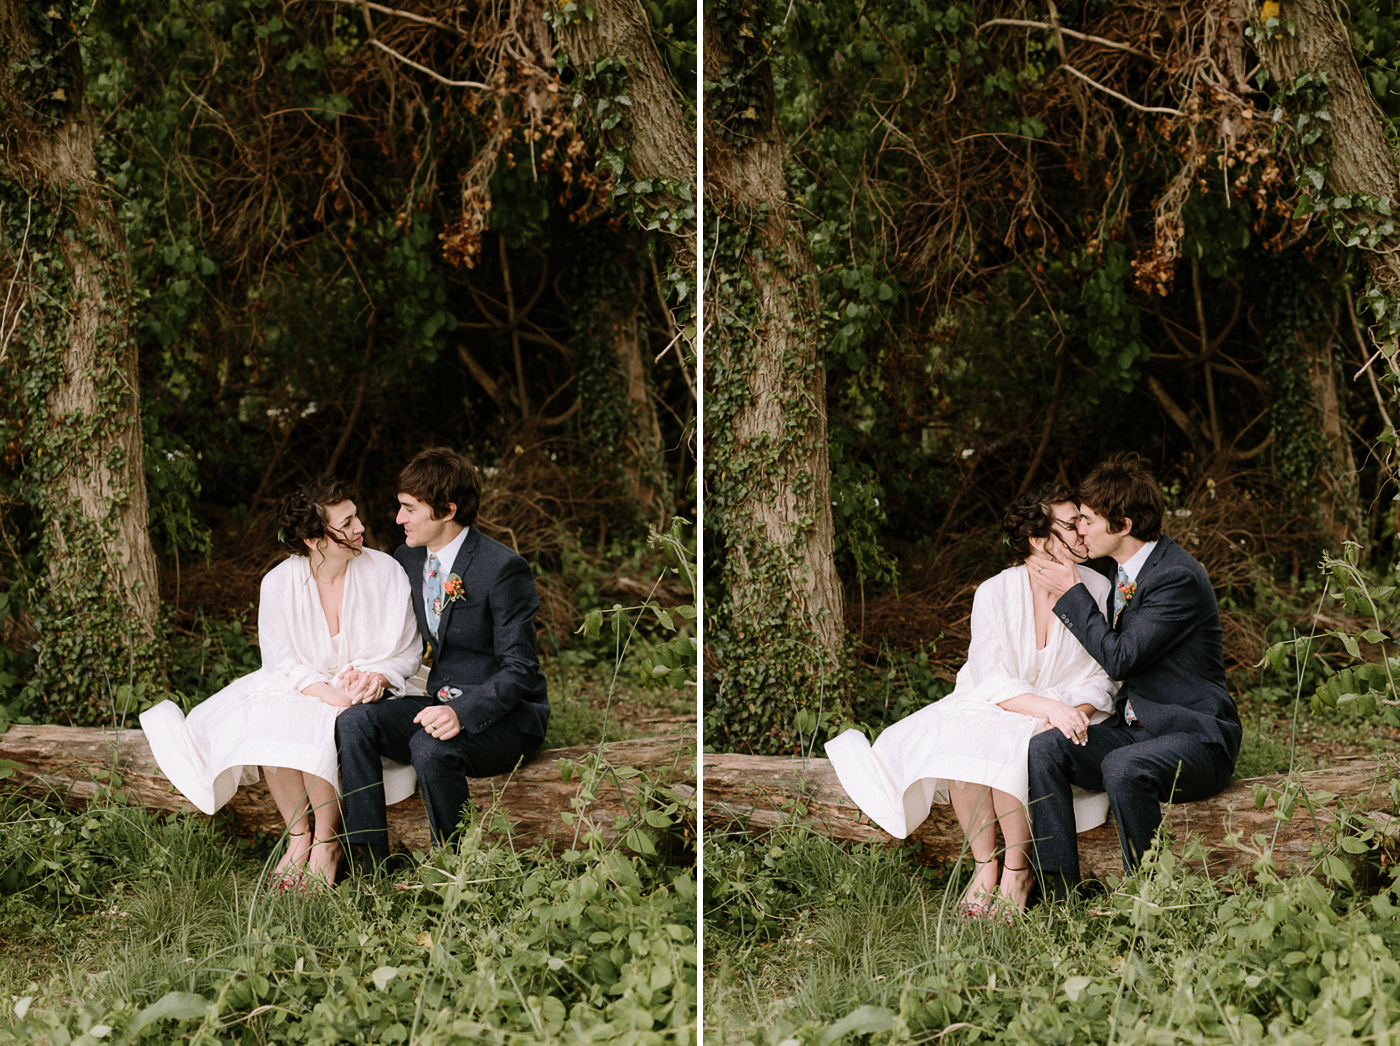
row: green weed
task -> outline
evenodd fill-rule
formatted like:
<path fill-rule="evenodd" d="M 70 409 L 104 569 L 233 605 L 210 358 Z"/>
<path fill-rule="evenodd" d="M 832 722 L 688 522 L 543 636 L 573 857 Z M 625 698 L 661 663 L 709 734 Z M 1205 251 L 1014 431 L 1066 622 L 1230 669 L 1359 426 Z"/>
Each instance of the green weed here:
<path fill-rule="evenodd" d="M 548 1043 L 580 1040 L 686 1044 L 696 1037 L 696 888 L 692 869 L 604 848 L 593 839 L 561 858 L 485 845 L 479 828 L 396 877 L 354 882 L 322 895 L 269 893 L 258 854 L 232 849 L 216 821 L 190 816 L 159 818 L 139 808 L 99 804 L 80 814 L 56 813 L 37 803 L 10 800 L 8 822 L 41 824 L 49 835 L 70 840 L 87 832 L 88 847 L 69 850 L 8 832 L 0 840 L 0 859 L 17 866 L 38 852 L 56 866 L 5 897 L 5 946 L 0 955 L 0 1042 L 102 1043 Z M 110 860 L 101 873 L 82 870 L 96 852 L 123 854 L 119 869 Z"/>
<path fill-rule="evenodd" d="M 706 840 L 706 1036 L 713 1044 L 960 1043 L 1056 1044 L 1329 1042 L 1359 1038 L 1386 1043 L 1400 1014 L 1400 910 L 1389 890 L 1371 897 L 1306 876 L 1280 880 L 1261 862 L 1253 882 L 1238 874 L 1221 882 L 1190 873 L 1170 851 L 1154 852 L 1135 876 L 1109 885 L 1107 893 L 1066 906 L 1038 905 L 1010 925 L 952 918 L 958 878 L 917 866 L 907 851 L 865 847 L 847 851 L 809 832 L 788 830 L 760 841 L 727 836 Z"/>

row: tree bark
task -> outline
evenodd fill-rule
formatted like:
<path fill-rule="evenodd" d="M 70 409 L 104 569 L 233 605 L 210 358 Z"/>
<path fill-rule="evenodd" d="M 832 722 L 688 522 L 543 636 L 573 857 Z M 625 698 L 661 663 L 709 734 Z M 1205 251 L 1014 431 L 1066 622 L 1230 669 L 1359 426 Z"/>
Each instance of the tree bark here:
<path fill-rule="evenodd" d="M 719 655 L 724 681 L 719 689 L 717 721 L 726 732 L 739 727 L 734 711 L 755 714 L 755 723 L 728 738 L 729 743 L 790 750 L 797 734 L 778 712 L 762 711 L 773 702 L 772 676 L 778 679 L 787 703 L 810 707 L 834 696 L 829 675 L 840 663 L 845 635 L 844 598 L 834 559 L 825 373 L 815 272 L 804 229 L 788 197 L 784 168 L 789 153 L 774 104 L 771 66 L 750 47 L 767 34 L 745 6 L 719 3 L 705 7 L 705 79 L 743 83 L 739 102 L 707 94 L 704 125 L 706 215 L 714 214 L 712 269 L 707 274 L 707 525 L 722 537 L 725 603 L 714 612 L 730 639 Z"/>
<path fill-rule="evenodd" d="M 64 698 L 63 712 L 80 715 L 94 707 L 110 711 L 105 690 L 113 680 L 149 679 L 159 662 L 152 658 L 159 616 L 157 567 L 150 541 L 135 347 L 129 335 L 130 271 L 125 243 L 107 194 L 97 177 L 94 147 L 99 132 L 84 96 L 80 51 L 59 8 L 0 0 L 0 133 L 6 144 L 6 183 L 0 203 L 0 251 L 8 286 L 0 322 L 0 360 L 9 354 L 13 410 L 22 422 L 26 486 L 44 522 L 43 554 L 51 576 L 40 624 L 45 637 L 39 671 Z M 35 79 L 16 73 L 11 59 L 31 61 L 36 54 L 47 61 L 52 78 L 35 98 Z M 50 20 L 51 37 L 35 31 L 39 19 Z"/>
<path fill-rule="evenodd" d="M 627 150 L 627 178 L 661 183 L 644 195 L 653 204 L 676 216 L 692 208 L 697 158 L 694 125 L 686 116 L 676 88 L 655 45 L 650 17 L 640 0 L 592 0 L 590 16 L 581 15 L 556 22 L 555 29 L 573 65 L 584 72 L 593 69 L 601 59 L 624 60 L 627 72 L 627 89 L 632 117 L 602 135 L 610 147 Z M 697 270 L 695 221 L 691 218 L 668 228 L 661 226 L 677 260 L 694 282 Z"/>
<path fill-rule="evenodd" d="M 642 351 L 642 331 L 635 303 L 632 309 L 616 316 L 612 338 L 624 395 L 631 408 L 634 420 L 623 439 L 620 449 L 625 457 L 623 464 L 630 486 L 630 492 L 641 506 L 646 516 L 654 521 L 661 530 L 666 526 L 665 509 L 671 502 L 666 486 L 663 438 L 648 377 L 648 370 Z"/>
<path fill-rule="evenodd" d="M 1337 546 L 1355 537 L 1362 520 L 1357 481 L 1358 472 L 1346 427 L 1336 380 L 1336 365 L 1333 352 L 1333 341 L 1329 338 L 1321 344 L 1313 346 L 1308 359 L 1308 377 L 1317 411 L 1323 449 L 1326 455 L 1325 471 L 1314 479 L 1320 491 L 1319 504 L 1326 524 Z"/>
<path fill-rule="evenodd" d="M 1365 760 L 1296 775 L 1297 781 L 1310 793 L 1333 793 L 1311 817 L 1303 801 L 1296 802 L 1288 819 L 1277 818 L 1279 794 L 1288 782 L 1287 774 L 1236 781 L 1212 799 L 1167 808 L 1164 823 L 1174 838 L 1173 853 L 1182 854 L 1188 838 L 1201 842 L 1205 860 L 1190 858 L 1186 863 L 1195 870 L 1214 876 L 1238 870 L 1250 872 L 1264 853 L 1286 874 L 1310 874 L 1318 862 L 1311 854 L 1315 844 L 1326 844 L 1343 808 L 1360 810 L 1389 825 L 1393 804 L 1387 792 L 1393 768 Z M 867 819 L 846 794 L 828 760 L 709 754 L 702 756 L 702 814 L 707 833 L 726 827 L 759 837 L 782 825 L 801 825 L 838 841 L 904 845 Z M 950 806 L 934 804 L 929 817 L 905 841 L 918 846 L 921 858 L 933 864 L 962 858 L 965 840 Z M 1122 852 L 1112 821 L 1078 836 L 1082 874 L 1096 878 L 1122 874 Z M 1268 789 L 1271 796 L 1257 809 L 1254 793 L 1260 787 Z"/>
<path fill-rule="evenodd" d="M 95 238 L 95 243 L 78 234 L 63 237 L 59 244 L 71 281 L 70 327 L 54 333 L 51 351 L 63 353 L 63 379 L 48 395 L 50 421 L 61 427 L 74 419 L 100 416 L 109 405 L 115 409 L 111 420 L 93 434 L 101 439 L 72 446 L 76 458 L 67 464 L 47 495 L 56 550 L 67 551 L 66 516 L 76 516 L 102 535 L 116 589 L 125 597 L 144 636 L 153 635 L 159 619 L 158 571 L 149 533 L 149 517 L 139 405 L 139 378 L 135 345 L 129 334 L 130 269 L 123 236 L 102 187 L 95 180 L 94 142 L 98 130 L 85 103 L 76 119 L 54 134 L 37 140 L 27 156 L 47 185 L 71 187 L 70 206 L 77 227 Z M 51 563 L 55 583 L 71 581 L 60 562 Z"/>
<path fill-rule="evenodd" d="M 612 742 L 601 753 L 609 766 L 641 770 L 640 778 L 591 773 L 590 760 L 600 750 L 592 745 L 543 751 L 512 775 L 472 780 L 472 793 L 479 810 L 478 820 L 491 840 L 526 847 L 547 843 L 556 854 L 578 846 L 583 834 L 592 831 L 611 844 L 624 835 L 618 829 L 618 819 L 638 814 L 641 781 L 664 785 L 684 794 L 695 794 L 694 734 Z M 198 813 L 160 773 L 141 729 L 114 732 L 107 729 L 16 725 L 0 736 L 0 757 L 23 764 L 3 786 L 81 808 L 103 794 L 117 793 L 133 804 L 157 811 Z M 240 788 L 225 809 L 233 814 L 233 831 L 242 836 L 279 835 L 285 827 L 264 782 Z M 426 814 L 417 795 L 388 809 L 391 840 L 413 850 L 426 851 L 430 845 Z"/>
<path fill-rule="evenodd" d="M 1256 40 L 1260 56 L 1273 79 L 1282 87 L 1292 87 L 1303 74 L 1325 74 L 1329 133 L 1303 150 L 1305 157 L 1327 170 L 1326 184 L 1313 195 L 1319 202 L 1342 196 L 1363 196 L 1389 200 L 1392 206 L 1400 202 L 1400 169 L 1385 130 L 1385 119 L 1355 61 L 1350 35 L 1339 16 L 1335 0 L 1282 0 L 1278 16 L 1285 26 L 1274 32 L 1263 29 Z M 1391 314 L 1384 317 L 1388 323 L 1400 302 L 1400 255 L 1395 250 L 1394 237 L 1387 237 L 1375 249 L 1360 246 L 1374 286 L 1389 299 Z M 1367 206 L 1344 212 L 1347 223 L 1374 226 L 1388 219 Z M 1400 359 L 1394 337 L 1385 338 L 1384 355 L 1393 372 L 1400 376 Z M 1262 23 L 1259 0 L 1249 0 L 1250 13 L 1256 24 Z"/>

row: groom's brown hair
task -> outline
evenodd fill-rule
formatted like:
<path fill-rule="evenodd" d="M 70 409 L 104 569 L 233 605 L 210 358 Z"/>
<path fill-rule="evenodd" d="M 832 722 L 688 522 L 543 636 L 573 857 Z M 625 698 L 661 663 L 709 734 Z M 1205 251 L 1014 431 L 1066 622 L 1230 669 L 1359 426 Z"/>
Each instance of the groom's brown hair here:
<path fill-rule="evenodd" d="M 464 526 L 475 524 L 481 498 L 481 482 L 476 468 L 463 457 L 447 447 L 430 447 L 419 452 L 404 467 L 398 476 L 397 493 L 409 495 L 431 507 L 433 519 L 442 519 L 448 514 L 450 505 L 456 505 L 454 520 Z"/>
<path fill-rule="evenodd" d="M 1081 505 L 1088 507 L 1104 519 L 1111 533 L 1122 533 L 1126 520 L 1131 520 L 1131 535 L 1145 542 L 1155 541 L 1161 538 L 1165 505 L 1159 486 L 1139 455 L 1128 452 L 1115 455 L 1095 468 L 1085 479 L 1079 489 Z"/>

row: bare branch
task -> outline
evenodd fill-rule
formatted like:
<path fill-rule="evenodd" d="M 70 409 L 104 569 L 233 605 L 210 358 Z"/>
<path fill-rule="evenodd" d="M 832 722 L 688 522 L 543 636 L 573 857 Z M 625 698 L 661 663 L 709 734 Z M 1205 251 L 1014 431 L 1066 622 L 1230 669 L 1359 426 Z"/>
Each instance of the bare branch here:
<path fill-rule="evenodd" d="M 987 20 L 978 27 L 979 31 L 988 27 L 1000 25 L 1042 29 L 1078 39 L 1127 52 L 1151 60 L 1155 59 L 1153 55 L 1132 46 L 1097 36 L 1086 34 L 1057 25 L 1038 21 L 1015 19 L 998 19 Z M 349 0 L 340 0 L 340 2 L 349 2 Z"/>
<path fill-rule="evenodd" d="M 11 304 L 16 286 L 20 276 L 21 263 L 27 247 L 32 221 L 33 198 L 27 200 L 26 225 L 17 256 L 14 261 L 14 270 L 8 285 L 3 310 L 0 310 L 0 362 L 4 359 L 26 303 L 22 300 L 13 311 L 13 319 L 6 330 L 4 319 L 11 314 Z"/>
<path fill-rule="evenodd" d="M 427 75 L 445 85 L 451 87 L 460 87 L 490 90 L 488 84 L 472 81 L 455 81 L 447 79 L 429 68 L 408 58 L 374 38 L 370 38 L 368 42 L 397 60 Z"/>
<path fill-rule="evenodd" d="M 1060 68 L 1079 78 L 1096 89 L 1117 99 L 1139 111 L 1147 113 L 1157 113 L 1175 116 L 1185 115 L 1179 110 L 1166 107 L 1145 106 L 1110 88 L 1094 80 L 1068 64 L 1062 64 Z"/>
<path fill-rule="evenodd" d="M 466 35 L 462 30 L 437 20 L 405 10 L 391 8 L 362 0 L 322 0 L 322 2 L 340 3 L 344 5 L 367 8 L 376 12 L 393 16 L 428 25 L 462 36 Z M 308 2 L 306 0 L 290 0 L 290 3 Z"/>

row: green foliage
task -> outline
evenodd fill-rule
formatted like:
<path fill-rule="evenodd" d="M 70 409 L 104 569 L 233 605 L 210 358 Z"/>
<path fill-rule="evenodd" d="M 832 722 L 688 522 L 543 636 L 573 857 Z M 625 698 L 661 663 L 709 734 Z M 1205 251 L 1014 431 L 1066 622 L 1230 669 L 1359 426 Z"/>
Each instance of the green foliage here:
<path fill-rule="evenodd" d="M 99 806 L 78 817 L 26 810 L 54 840 L 30 844 L 28 832 L 0 843 L 0 865 L 27 860 L 28 850 L 52 855 L 72 893 L 62 899 L 57 932 L 70 940 L 96 926 L 73 917 L 88 909 L 103 923 L 106 971 L 74 996 L 59 976 L 39 978 L 5 1005 L 11 1023 L 0 1029 L 0 1042 L 150 1041 L 327 1043 L 344 1041 L 474 1043 L 556 1042 L 581 1035 L 600 1042 L 695 1042 L 696 886 L 691 871 L 608 849 L 593 837 L 561 859 L 486 845 L 478 829 L 469 829 L 460 847 L 439 851 L 395 879 L 354 882 L 322 897 L 266 894 L 257 864 L 236 859 L 208 820 L 180 816 L 164 823 L 141 810 Z M 76 874 L 90 855 L 83 844 L 71 858 L 57 844 L 92 834 L 94 850 L 118 849 L 120 875 L 83 880 Z M 27 918 L 56 898 L 29 884 L 15 898 L 29 897 Z M 21 901 L 9 897 L 4 912 L 21 913 Z"/>
<path fill-rule="evenodd" d="M 845 850 L 801 828 L 785 829 L 761 841 L 717 834 L 706 842 L 706 1026 L 717 1038 L 731 1035 L 752 1043 L 925 1042 L 933 1038 L 1025 1044 L 1127 1041 L 1219 1044 L 1261 1041 L 1320 1042 L 1385 1034 L 1399 1015 L 1400 941 L 1393 893 L 1354 894 L 1342 872 L 1375 847 L 1374 827 L 1353 823 L 1314 853 L 1322 875 L 1280 879 L 1266 856 L 1256 863 L 1257 879 L 1214 881 L 1189 872 L 1175 850 L 1154 851 L 1136 876 L 1108 883 L 1108 893 L 1070 906 L 1038 906 L 1010 927 L 952 915 L 962 878 L 921 869 L 908 854 L 879 848 Z M 1268 848 L 1263 837 L 1241 845 Z M 1188 842 L 1181 857 L 1197 855 Z M 1307 816 L 1299 802 L 1292 816 Z"/>
<path fill-rule="evenodd" d="M 832 733 L 838 732 L 848 725 L 862 729 L 873 739 L 882 729 L 951 693 L 955 683 L 936 672 L 931 663 L 931 656 L 936 650 L 935 644 L 928 644 L 913 652 L 906 652 L 886 644 L 881 650 L 875 666 L 858 669 L 853 686 L 851 717 L 850 723 L 832 723 Z"/>
<path fill-rule="evenodd" d="M 1345 625 L 1271 645 L 1260 665 L 1268 665 L 1276 674 L 1300 682 L 1310 672 L 1322 668 L 1326 674 L 1310 697 L 1314 713 L 1355 703 L 1364 717 L 1380 713 L 1387 724 L 1400 727 L 1400 687 L 1400 659 L 1385 654 L 1396 612 L 1396 584 L 1379 582 L 1361 566 L 1361 547 L 1355 543 L 1345 543 L 1341 556 L 1324 555 L 1321 566 L 1328 582 L 1319 607 L 1332 603 Z M 1333 640 L 1342 647 L 1342 668 L 1322 661 L 1325 640 Z M 1361 643 L 1376 649 L 1376 653 L 1364 653 Z"/>
<path fill-rule="evenodd" d="M 611 628 L 615 644 L 614 663 L 620 669 L 647 616 L 666 633 L 672 633 L 671 638 L 645 644 L 644 653 L 636 667 L 637 682 L 642 686 L 679 689 L 696 686 L 698 645 L 687 624 L 698 615 L 694 604 L 686 604 L 667 609 L 652 598 L 640 605 L 628 607 L 615 603 L 609 609 L 595 608 L 587 611 L 577 633 L 591 639 L 600 638 L 605 623 Z M 665 534 L 652 527 L 648 542 L 653 549 L 664 549 L 671 564 L 667 569 L 672 575 L 684 571 L 686 587 L 693 592 L 696 586 L 695 547 L 684 538 L 685 521 L 676 516 Z"/>

